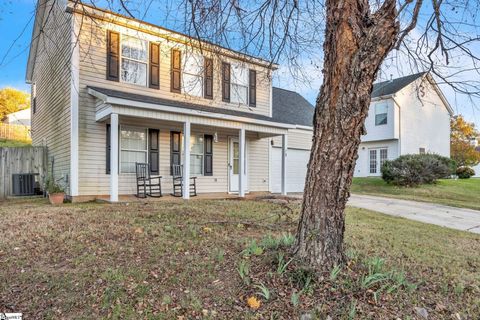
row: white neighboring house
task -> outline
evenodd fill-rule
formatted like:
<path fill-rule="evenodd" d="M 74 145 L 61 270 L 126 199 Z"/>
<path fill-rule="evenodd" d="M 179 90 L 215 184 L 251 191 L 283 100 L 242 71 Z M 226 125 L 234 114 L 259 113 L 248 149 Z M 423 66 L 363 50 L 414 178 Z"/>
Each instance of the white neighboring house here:
<path fill-rule="evenodd" d="M 450 156 L 450 118 L 453 114 L 453 110 L 432 77 L 427 73 L 419 73 L 374 84 L 369 112 L 365 123 L 367 134 L 363 136 L 359 149 L 354 176 L 358 177 L 381 176 L 381 166 L 385 160 L 392 160 L 403 154 L 433 153 L 448 157 Z M 295 93 L 283 93 L 275 88 L 273 98 L 273 117 L 278 121 L 295 124 L 298 128 L 289 130 L 287 161 L 287 192 L 299 192 L 303 191 L 311 144 L 314 107 L 309 108 L 297 98 L 295 104 L 290 104 L 288 96 L 295 97 Z M 272 138 L 271 167 L 272 172 L 277 172 L 281 165 L 281 141 L 277 138 Z M 280 192 L 280 176 L 271 174 L 271 192 Z"/>
<path fill-rule="evenodd" d="M 471 168 L 475 171 L 475 175 L 472 177 L 479 178 L 480 178 L 480 163 L 475 166 L 474 166 Z M 480 152 L 480 145 L 479 140 L 480 142 L 480 137 L 477 137 L 477 139 L 475 139 L 472 141 L 472 145 L 475 147 L 478 152 Z"/>
<path fill-rule="evenodd" d="M 371 103 L 368 116 L 365 123 L 367 134 L 362 137 L 354 175 L 358 177 L 381 176 L 381 166 L 385 160 L 391 160 L 406 154 L 433 153 L 448 157 L 450 156 L 450 119 L 453 114 L 453 110 L 434 80 L 427 72 L 416 74 L 374 84 Z"/>
<path fill-rule="evenodd" d="M 11 113 L 7 115 L 4 121 L 4 123 L 11 124 L 21 125 L 25 126 L 30 127 L 31 123 L 31 108 L 27 108 L 16 112 Z"/>

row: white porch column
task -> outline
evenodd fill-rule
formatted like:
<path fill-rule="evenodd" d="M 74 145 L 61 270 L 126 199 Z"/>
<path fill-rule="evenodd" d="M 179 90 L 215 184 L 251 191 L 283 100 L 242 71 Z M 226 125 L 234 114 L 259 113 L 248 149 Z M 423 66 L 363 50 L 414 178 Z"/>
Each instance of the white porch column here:
<path fill-rule="evenodd" d="M 118 169 L 119 145 L 119 118 L 118 114 L 112 113 L 110 117 L 110 143 L 111 147 L 110 152 L 110 202 L 118 202 Z"/>
<path fill-rule="evenodd" d="M 239 197 L 244 197 L 245 195 L 245 181 L 246 183 L 245 174 L 245 129 L 241 128 L 239 132 L 239 180 L 238 178 L 239 184 L 238 190 Z"/>
<path fill-rule="evenodd" d="M 282 155 L 281 176 L 281 194 L 283 195 L 287 195 L 287 177 L 286 179 L 287 171 L 287 156 L 288 142 L 288 138 L 287 134 L 283 134 L 282 137 Z"/>
<path fill-rule="evenodd" d="M 183 136 L 184 140 L 183 151 L 184 149 L 183 156 L 183 189 L 182 187 L 183 193 L 183 199 L 190 199 L 190 134 L 191 136 L 190 129 L 190 121 L 185 121 L 183 128 Z"/>

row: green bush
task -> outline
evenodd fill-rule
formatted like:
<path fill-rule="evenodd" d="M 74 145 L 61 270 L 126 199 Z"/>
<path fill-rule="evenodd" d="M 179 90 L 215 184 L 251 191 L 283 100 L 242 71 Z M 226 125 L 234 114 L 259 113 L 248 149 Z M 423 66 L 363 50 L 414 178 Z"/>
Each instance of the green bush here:
<path fill-rule="evenodd" d="M 392 161 L 386 161 L 381 168 L 382 174 L 382 179 L 388 183 L 404 186 L 416 186 L 422 184 L 430 184 L 434 183 L 441 178 L 446 178 L 455 172 L 456 165 L 454 161 L 448 158 L 433 154 L 410 154 L 408 155 L 404 155 Z"/>
<path fill-rule="evenodd" d="M 53 178 L 49 177 L 46 181 L 46 189 L 49 194 L 59 193 L 63 193 L 64 191 L 64 190 L 60 185 L 55 182 Z"/>
<path fill-rule="evenodd" d="M 457 176 L 461 179 L 469 179 L 470 177 L 475 175 L 475 171 L 471 168 L 466 166 L 461 166 L 463 167 L 458 167 L 456 171 Z"/>

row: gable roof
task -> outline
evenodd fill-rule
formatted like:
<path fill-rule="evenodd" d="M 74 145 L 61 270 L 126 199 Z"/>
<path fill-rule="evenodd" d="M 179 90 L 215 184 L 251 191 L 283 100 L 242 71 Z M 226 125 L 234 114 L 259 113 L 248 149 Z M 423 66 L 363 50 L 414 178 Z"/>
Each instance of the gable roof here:
<path fill-rule="evenodd" d="M 411 83 L 420 78 L 424 76 L 427 72 L 421 72 L 419 73 L 410 75 L 390 80 L 374 83 L 372 92 L 371 97 L 372 98 L 391 95 L 399 91 Z"/>
<path fill-rule="evenodd" d="M 281 88 L 273 87 L 272 98 L 272 117 L 275 122 L 278 122 L 313 127 L 313 119 L 315 108 L 303 97 L 299 93 Z"/>

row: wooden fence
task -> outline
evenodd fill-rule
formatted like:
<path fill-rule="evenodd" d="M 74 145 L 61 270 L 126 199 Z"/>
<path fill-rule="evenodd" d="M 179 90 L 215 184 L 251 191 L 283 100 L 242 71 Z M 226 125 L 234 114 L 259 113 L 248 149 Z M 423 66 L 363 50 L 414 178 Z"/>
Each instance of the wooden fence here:
<path fill-rule="evenodd" d="M 22 125 L 2 123 L 0 121 L 0 139 L 13 140 L 27 142 L 31 142 L 30 129 L 30 127 Z"/>
<path fill-rule="evenodd" d="M 42 187 L 48 173 L 48 152 L 46 147 L 0 147 L 0 199 L 5 198 L 12 195 L 12 175 L 19 173 L 34 173 L 38 174 L 37 180 Z"/>

